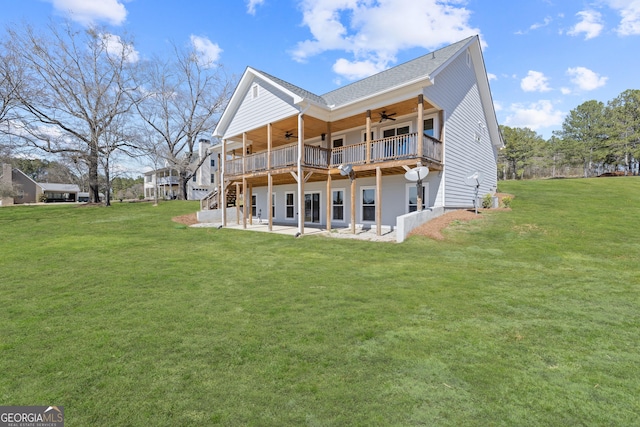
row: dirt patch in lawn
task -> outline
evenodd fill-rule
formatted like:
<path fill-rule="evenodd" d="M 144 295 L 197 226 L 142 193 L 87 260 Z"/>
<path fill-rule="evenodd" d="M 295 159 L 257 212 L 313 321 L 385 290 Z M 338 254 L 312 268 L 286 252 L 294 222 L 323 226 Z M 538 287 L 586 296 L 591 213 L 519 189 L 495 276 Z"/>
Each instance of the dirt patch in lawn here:
<path fill-rule="evenodd" d="M 418 235 L 428 237 L 437 240 L 444 240 L 443 230 L 455 221 L 469 221 L 482 218 L 482 212 L 480 209 L 477 216 L 473 210 L 458 210 L 449 212 L 425 223 L 411 231 L 410 236 Z"/>
<path fill-rule="evenodd" d="M 424 224 L 411 231 L 409 236 L 416 235 L 428 237 L 437 240 L 444 240 L 443 230 L 449 226 L 454 222 L 462 222 L 474 220 L 479 220 L 483 219 L 483 213 L 490 210 L 494 211 L 499 210 L 511 210 L 509 208 L 500 207 L 502 208 L 488 209 L 479 209 L 477 216 L 474 210 L 461 210 L 451 211 Z M 513 195 L 504 193 L 495 193 L 499 200 L 499 206 L 503 206 L 502 197 L 509 197 L 513 200 Z"/>
<path fill-rule="evenodd" d="M 172 221 L 189 226 L 192 225 L 197 224 L 198 222 L 196 213 L 191 213 L 185 215 L 177 216 L 172 218 Z"/>

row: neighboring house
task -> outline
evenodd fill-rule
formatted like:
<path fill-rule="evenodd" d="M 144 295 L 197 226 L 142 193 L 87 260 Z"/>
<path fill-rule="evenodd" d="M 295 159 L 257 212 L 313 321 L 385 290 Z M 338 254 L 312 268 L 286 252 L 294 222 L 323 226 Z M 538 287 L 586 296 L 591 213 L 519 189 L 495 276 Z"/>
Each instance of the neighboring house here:
<path fill-rule="evenodd" d="M 77 202 L 79 198 L 80 189 L 78 185 L 74 184 L 48 183 L 42 183 L 36 182 L 20 170 L 13 168 L 9 165 L 5 164 L 2 169 L 3 170 L 2 179 L 3 184 L 13 188 L 16 195 L 12 198 L 4 198 L 1 205 L 35 203 L 40 202 L 44 197 L 46 202 Z"/>
<path fill-rule="evenodd" d="M 217 164 L 217 160 L 209 152 L 210 144 L 208 140 L 202 139 L 199 142 L 199 160 L 206 156 L 207 157 L 196 171 L 192 178 L 187 185 L 187 198 L 190 200 L 201 200 L 209 194 L 219 185 L 216 180 Z M 177 197 L 180 193 L 180 187 L 179 174 L 178 169 L 166 167 L 160 169 L 149 171 L 144 174 L 144 197 L 148 199 L 154 199 L 157 191 L 158 198 L 171 199 Z"/>
<path fill-rule="evenodd" d="M 320 96 L 250 67 L 246 69 L 213 135 L 222 141 L 210 150 L 222 160 L 216 206 L 228 206 L 216 212 L 203 210 L 199 214 L 200 221 L 237 221 L 245 225 L 256 216 L 268 221 L 269 227 L 274 223 L 296 225 L 302 235 L 305 225 L 331 228 L 346 227 L 373 227 L 377 230 L 400 228 L 404 237 L 410 228 L 450 209 L 472 208 L 476 197 L 495 192 L 497 184 L 497 155 L 503 144 L 495 113 L 479 39 L 474 36 Z M 419 201 L 417 184 L 404 178 L 406 172 L 421 165 L 429 168 L 429 175 L 423 180 L 422 195 L 425 211 Z M 479 171 L 484 178 L 477 189 L 466 178 Z M 240 210 L 239 205 L 250 208 Z"/>

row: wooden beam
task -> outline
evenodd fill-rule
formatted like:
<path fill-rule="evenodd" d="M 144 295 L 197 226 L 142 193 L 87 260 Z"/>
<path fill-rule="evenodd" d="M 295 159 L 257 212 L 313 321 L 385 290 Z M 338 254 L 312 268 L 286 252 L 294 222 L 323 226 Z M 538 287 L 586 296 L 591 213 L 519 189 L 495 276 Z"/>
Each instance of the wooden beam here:
<path fill-rule="evenodd" d="M 313 171 L 311 171 L 307 173 L 304 178 L 304 179 L 305 184 L 313 174 Z"/>
<path fill-rule="evenodd" d="M 376 221 L 376 233 L 379 237 L 381 235 L 382 207 L 382 172 L 380 167 L 376 167 L 376 202 L 375 206 L 376 212 L 375 211 Z"/>

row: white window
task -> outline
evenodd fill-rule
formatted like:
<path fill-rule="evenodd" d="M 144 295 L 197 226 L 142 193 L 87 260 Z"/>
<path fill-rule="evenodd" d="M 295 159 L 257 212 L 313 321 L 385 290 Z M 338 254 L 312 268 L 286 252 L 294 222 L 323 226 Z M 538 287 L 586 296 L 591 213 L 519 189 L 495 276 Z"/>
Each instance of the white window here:
<path fill-rule="evenodd" d="M 428 118 L 424 120 L 424 135 L 426 136 L 435 137 L 434 126 L 434 118 Z"/>
<path fill-rule="evenodd" d="M 252 196 L 251 194 L 251 213 L 252 217 L 256 217 L 257 215 L 256 209 L 257 205 L 257 197 L 254 193 Z"/>
<path fill-rule="evenodd" d="M 284 216 L 288 219 L 293 219 L 295 216 L 295 194 L 292 192 L 289 192 L 285 193 L 285 209 L 286 215 Z"/>
<path fill-rule="evenodd" d="M 332 220 L 337 221 L 344 222 L 344 194 L 345 194 L 344 190 L 333 190 L 332 195 Z"/>
<path fill-rule="evenodd" d="M 375 222 L 376 202 L 376 191 L 375 187 L 365 187 L 361 189 L 361 217 L 363 222 Z"/>
<path fill-rule="evenodd" d="M 382 129 L 382 137 L 385 138 L 402 135 L 408 134 L 411 132 L 411 128 L 410 123 L 403 123 L 399 124 L 394 124 L 393 126 L 389 126 Z"/>
<path fill-rule="evenodd" d="M 414 184 L 407 184 L 407 213 L 413 212 L 417 210 L 417 186 L 414 182 Z M 423 182 L 422 187 L 422 205 L 424 209 L 429 206 L 428 200 L 429 194 L 429 188 L 428 183 Z"/>

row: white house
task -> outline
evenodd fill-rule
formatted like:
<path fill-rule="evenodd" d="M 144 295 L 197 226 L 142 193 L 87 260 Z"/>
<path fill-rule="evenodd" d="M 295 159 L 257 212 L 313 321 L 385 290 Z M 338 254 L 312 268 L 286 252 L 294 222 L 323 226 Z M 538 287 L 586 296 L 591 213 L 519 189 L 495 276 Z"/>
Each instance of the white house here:
<path fill-rule="evenodd" d="M 187 198 L 190 200 L 200 200 L 204 198 L 220 185 L 217 181 L 218 173 L 217 159 L 209 152 L 210 144 L 209 140 L 201 139 L 199 142 L 199 161 L 202 160 L 202 164 L 195 172 L 192 178 L 187 185 Z M 148 199 L 154 199 L 157 191 L 159 198 L 173 199 L 180 193 L 179 185 L 180 185 L 178 170 L 170 167 L 165 167 L 144 173 L 144 196 Z"/>
<path fill-rule="evenodd" d="M 214 133 L 221 142 L 210 149 L 222 163 L 219 173 L 216 202 L 203 207 L 198 216 L 201 222 L 232 221 L 245 224 L 258 215 L 271 226 L 275 223 L 295 225 L 303 235 L 305 226 L 333 228 L 344 227 L 374 227 L 379 234 L 383 228 L 405 230 L 447 210 L 473 207 L 476 197 L 495 192 L 497 184 L 496 169 L 498 151 L 503 145 L 495 113 L 479 40 L 476 35 L 323 95 L 317 95 L 266 73 L 249 67 L 244 73 Z M 413 168 L 425 172 L 426 166 L 429 172 L 422 182 L 423 211 L 416 183 L 404 175 Z M 477 189 L 467 178 L 477 172 L 483 177 Z M 207 206 L 223 207 L 227 209 L 206 210 Z"/>

